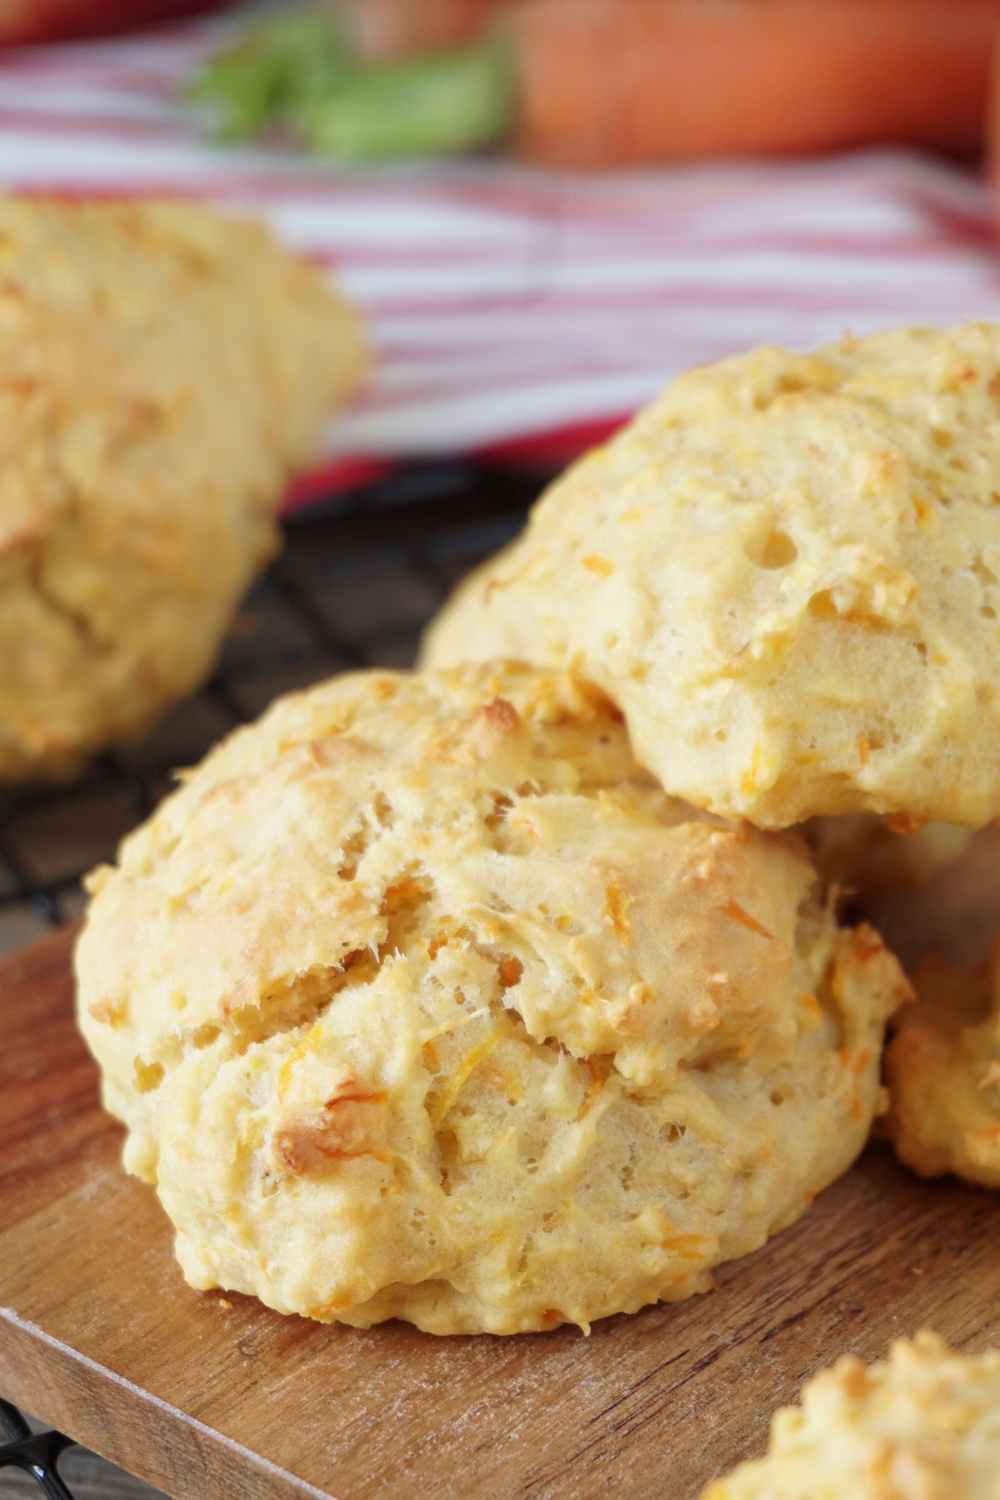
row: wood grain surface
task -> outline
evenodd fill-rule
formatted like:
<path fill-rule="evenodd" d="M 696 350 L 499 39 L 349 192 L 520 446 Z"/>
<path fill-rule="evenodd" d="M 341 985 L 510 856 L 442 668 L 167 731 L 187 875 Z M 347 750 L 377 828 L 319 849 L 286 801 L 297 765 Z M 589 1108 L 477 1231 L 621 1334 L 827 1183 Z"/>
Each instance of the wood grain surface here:
<path fill-rule="evenodd" d="M 763 1446 L 770 1411 L 793 1396 L 802 1379 L 845 1349 L 876 1357 L 893 1337 L 930 1324 L 962 1347 L 1000 1343 L 1000 1198 L 950 1182 L 922 1183 L 906 1173 L 877 1145 L 804 1218 L 750 1259 L 721 1269 L 714 1294 L 599 1323 L 588 1340 L 572 1329 L 512 1338 L 435 1339 L 396 1323 L 363 1333 L 280 1317 L 245 1297 L 193 1293 L 183 1283 L 172 1260 L 169 1228 L 152 1192 L 120 1173 L 120 1130 L 99 1109 L 95 1069 L 73 1027 L 68 932 L 4 962 L 0 974 L 0 1391 L 179 1500 L 406 1497 L 627 1497 L 693 1500 L 708 1477 Z"/>

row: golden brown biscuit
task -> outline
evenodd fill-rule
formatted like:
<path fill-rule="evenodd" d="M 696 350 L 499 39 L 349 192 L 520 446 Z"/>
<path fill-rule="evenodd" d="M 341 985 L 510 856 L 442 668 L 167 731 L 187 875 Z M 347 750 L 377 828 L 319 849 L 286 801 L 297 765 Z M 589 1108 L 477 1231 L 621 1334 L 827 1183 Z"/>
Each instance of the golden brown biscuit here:
<path fill-rule="evenodd" d="M 239 596 L 276 544 L 275 509 L 291 469 L 307 457 L 330 407 L 356 384 L 362 361 L 357 319 L 317 272 L 284 254 L 263 229 L 182 204 L 76 204 L 0 198 L 0 731 L 0 781 L 71 773 L 96 749 L 136 733 L 206 676 Z"/>
<path fill-rule="evenodd" d="M 914 975 L 917 1003 L 900 1016 L 898 1030 L 885 1056 L 891 1103 L 888 1129 L 901 1158 L 921 1175 L 932 1176 L 950 1172 L 989 1187 L 1000 1187 L 1000 940 L 989 961 L 964 970 L 934 958 L 926 958 Z"/>
<path fill-rule="evenodd" d="M 276 1309 L 364 1326 L 397 1315 L 433 1332 L 511 1332 L 577 1323 L 706 1290 L 711 1266 L 754 1249 L 794 1218 L 859 1152 L 881 1098 L 878 1073 L 884 1019 L 909 992 L 895 961 L 870 929 L 839 930 L 799 840 L 723 825 L 670 799 L 634 759 L 618 713 L 603 695 L 568 676 L 510 665 L 484 665 L 423 677 L 378 672 L 344 677 L 277 703 L 258 724 L 229 737 L 90 882 L 94 898 L 77 954 L 80 1024 L 102 1068 L 106 1106 L 127 1123 L 126 1166 L 155 1185 L 176 1228 L 178 1257 L 190 1283 L 253 1292 Z"/>
<path fill-rule="evenodd" d="M 768 1456 L 741 1465 L 731 1475 L 708 1486 L 701 1500 L 996 1500 L 1000 1493 L 1000 1352 L 966 1356 L 950 1351 L 937 1336 L 924 1331 L 913 1340 L 894 1343 L 888 1360 L 866 1368 L 858 1358 L 846 1357 L 805 1385 L 801 1406 L 782 1409 L 773 1418 Z"/>
<path fill-rule="evenodd" d="M 429 634 L 424 660 L 434 666 L 501 655 L 572 667 L 601 685 L 623 709 L 638 756 L 672 793 L 721 814 L 780 828 L 817 815 L 871 812 L 978 827 L 1000 812 L 1000 695 L 995 680 L 1000 624 L 1000 326 L 981 324 L 944 331 L 915 328 L 850 340 L 805 356 L 766 348 L 684 375 L 609 444 L 577 464 L 542 497 L 522 538 L 465 584 Z"/>

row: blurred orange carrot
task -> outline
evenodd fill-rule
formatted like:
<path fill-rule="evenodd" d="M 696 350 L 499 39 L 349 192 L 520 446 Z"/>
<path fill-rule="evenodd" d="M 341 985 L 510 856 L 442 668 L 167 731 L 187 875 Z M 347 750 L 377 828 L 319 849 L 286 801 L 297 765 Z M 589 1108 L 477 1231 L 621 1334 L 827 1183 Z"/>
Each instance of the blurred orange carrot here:
<path fill-rule="evenodd" d="M 712 156 L 809 152 L 880 142 L 916 143 L 961 152 L 978 149 L 986 138 L 992 52 L 1000 30 L 1000 0 L 515 0 L 342 0 L 324 24 L 322 8 L 310 23 L 338 32 L 343 56 L 325 82 L 310 65 L 308 86 L 292 67 L 276 114 L 312 149 L 346 162 L 454 152 L 512 143 L 527 157 L 545 163 L 600 167 Z M 274 99 L 260 81 L 282 49 L 282 28 L 297 25 L 293 14 L 268 23 L 269 44 L 234 50 L 197 88 L 200 99 L 219 96 L 237 126 L 229 134 L 252 134 L 259 95 L 274 116 Z"/>
<path fill-rule="evenodd" d="M 736 153 L 796 152 L 848 146 L 873 141 L 910 141 L 956 150 L 972 149 L 983 141 L 993 39 L 1000 27 L 1000 6 L 990 0 L 722 0 L 526 0 L 505 19 L 514 41 L 519 98 L 518 145 L 527 156 L 546 162 L 595 166 Z"/>

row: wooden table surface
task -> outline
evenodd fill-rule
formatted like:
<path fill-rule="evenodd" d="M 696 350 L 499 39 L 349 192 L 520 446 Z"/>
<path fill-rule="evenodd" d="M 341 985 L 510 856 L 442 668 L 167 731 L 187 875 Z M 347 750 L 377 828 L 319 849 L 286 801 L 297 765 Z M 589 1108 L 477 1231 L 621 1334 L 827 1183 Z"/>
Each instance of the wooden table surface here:
<path fill-rule="evenodd" d="M 919 1183 L 877 1146 L 798 1223 L 754 1256 L 721 1270 L 715 1294 L 599 1323 L 588 1340 L 572 1329 L 512 1338 L 433 1339 L 399 1323 L 360 1333 L 278 1316 L 247 1297 L 194 1293 L 184 1285 L 172 1261 L 169 1228 L 152 1192 L 119 1171 L 120 1130 L 98 1108 L 96 1072 L 71 1022 L 70 934 L 62 934 L 0 965 L 0 1143 L 0 1391 L 180 1500 L 282 1500 L 313 1495 L 348 1500 L 417 1496 L 575 1497 L 600 1495 L 693 1500 L 708 1477 L 763 1445 L 769 1411 L 792 1396 L 803 1378 L 843 1349 L 878 1356 L 891 1338 L 929 1324 L 963 1347 L 1000 1341 L 1000 1197 L 946 1182 Z"/>

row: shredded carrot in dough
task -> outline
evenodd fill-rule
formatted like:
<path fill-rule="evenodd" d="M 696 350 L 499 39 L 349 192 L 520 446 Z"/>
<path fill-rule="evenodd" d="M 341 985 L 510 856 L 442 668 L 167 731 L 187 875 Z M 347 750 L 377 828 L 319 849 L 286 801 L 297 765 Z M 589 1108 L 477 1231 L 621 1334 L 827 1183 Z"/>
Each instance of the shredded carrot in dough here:
<path fill-rule="evenodd" d="M 429 1112 L 432 1123 L 436 1128 L 441 1124 L 453 1106 L 474 1071 L 496 1047 L 500 1039 L 497 1035 L 492 1035 L 469 1051 L 459 1064 L 450 1080 L 446 1089 L 429 1104 Z"/>
<path fill-rule="evenodd" d="M 727 916 L 749 930 L 768 940 L 773 940 L 774 936 L 771 932 L 753 917 L 735 900 L 731 900 L 719 909 Z"/>
<path fill-rule="evenodd" d="M 625 946 L 629 946 L 631 942 L 631 927 L 628 912 L 633 900 L 626 890 L 616 881 L 612 880 L 607 886 L 605 892 L 605 912 L 619 941 Z"/>

